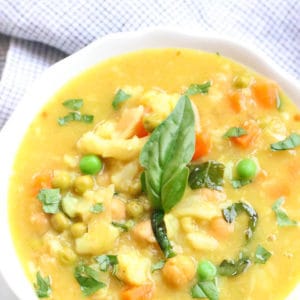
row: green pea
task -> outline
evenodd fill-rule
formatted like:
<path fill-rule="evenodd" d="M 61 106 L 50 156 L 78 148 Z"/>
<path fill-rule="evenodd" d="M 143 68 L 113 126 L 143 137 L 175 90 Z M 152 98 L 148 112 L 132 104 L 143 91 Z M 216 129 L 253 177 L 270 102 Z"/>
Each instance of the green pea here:
<path fill-rule="evenodd" d="M 80 222 L 73 224 L 70 228 L 71 234 L 74 236 L 72 237 L 78 238 L 84 235 L 87 231 L 87 227 L 84 223 Z"/>
<path fill-rule="evenodd" d="M 50 220 L 52 227 L 58 232 L 62 232 L 66 229 L 71 225 L 71 221 L 61 212 L 59 212 L 53 215 L 52 216 Z"/>
<path fill-rule="evenodd" d="M 86 155 L 81 158 L 79 164 L 80 169 L 83 174 L 87 174 L 92 175 L 99 173 L 103 167 L 103 164 L 100 158 L 96 155 L 90 154 L 91 155 Z"/>
<path fill-rule="evenodd" d="M 205 260 L 198 263 L 197 272 L 197 273 L 199 280 L 204 281 L 208 281 L 212 280 L 216 277 L 217 271 L 217 269 L 213 263 L 208 260 Z"/>
<path fill-rule="evenodd" d="M 237 174 L 240 179 L 249 180 L 255 177 L 257 169 L 256 163 L 251 159 L 247 158 L 240 161 L 237 166 Z"/>

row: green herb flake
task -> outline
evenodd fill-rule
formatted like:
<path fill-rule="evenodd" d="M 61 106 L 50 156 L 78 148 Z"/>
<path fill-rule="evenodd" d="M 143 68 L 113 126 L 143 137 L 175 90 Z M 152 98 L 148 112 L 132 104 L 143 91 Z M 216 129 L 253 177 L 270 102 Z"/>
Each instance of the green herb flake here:
<path fill-rule="evenodd" d="M 94 119 L 94 116 L 92 115 L 82 114 L 79 112 L 70 112 L 70 113 L 63 117 L 59 117 L 57 121 L 60 126 L 64 126 L 73 121 L 81 122 L 86 123 L 92 123 Z"/>
<path fill-rule="evenodd" d="M 231 181 L 232 186 L 234 189 L 238 189 L 248 184 L 252 183 L 252 180 L 250 179 L 235 179 Z"/>
<path fill-rule="evenodd" d="M 118 260 L 116 255 L 100 255 L 102 256 L 97 256 L 95 259 L 98 264 L 101 271 L 104 272 L 108 271 L 109 267 L 112 267 L 112 273 L 115 274 L 117 270 Z"/>
<path fill-rule="evenodd" d="M 298 224 L 298 222 L 290 219 L 287 214 L 285 210 L 281 207 L 284 203 L 285 199 L 284 197 L 280 197 L 280 198 L 276 200 L 276 202 L 272 205 L 272 209 L 275 213 L 277 221 L 278 226 L 282 227 L 293 226 L 297 226 Z"/>
<path fill-rule="evenodd" d="M 256 249 L 254 261 L 255 263 L 264 264 L 266 263 L 268 259 L 272 256 L 271 252 L 270 252 L 266 249 L 260 245 L 258 245 Z"/>
<path fill-rule="evenodd" d="M 248 216 L 249 218 L 248 227 L 245 233 L 247 241 L 248 240 L 250 240 L 253 235 L 253 234 L 256 229 L 258 221 L 258 215 L 254 208 L 249 204 L 244 202 L 237 202 L 226 208 L 222 210 L 222 213 L 224 218 L 227 223 L 231 223 L 234 222 L 237 217 L 240 213 L 245 212 Z"/>
<path fill-rule="evenodd" d="M 166 262 L 165 260 L 161 260 L 155 263 L 151 266 L 151 271 L 152 273 L 156 271 L 161 270 L 164 266 Z"/>
<path fill-rule="evenodd" d="M 127 232 L 134 226 L 135 222 L 133 220 L 129 220 L 125 222 L 119 222 L 113 221 L 111 224 L 116 227 L 120 229 L 125 232 Z"/>
<path fill-rule="evenodd" d="M 115 95 L 112 103 L 113 108 L 116 110 L 119 108 L 120 103 L 121 103 L 127 100 L 131 97 L 131 95 L 126 93 L 126 92 L 121 89 L 119 89 Z"/>
<path fill-rule="evenodd" d="M 100 281 L 99 280 L 99 273 L 94 269 L 89 266 L 86 265 L 82 262 L 76 266 L 74 273 L 74 276 L 78 283 L 79 283 L 81 291 L 82 291 L 85 296 L 89 296 L 93 294 L 99 290 L 100 289 L 106 287 L 106 284 Z"/>
<path fill-rule="evenodd" d="M 184 94 L 187 96 L 190 96 L 198 94 L 207 94 L 211 86 L 211 82 L 209 81 L 208 81 L 201 84 L 191 84 L 185 92 Z"/>
<path fill-rule="evenodd" d="M 41 276 L 40 272 L 37 272 L 36 277 L 36 282 L 34 285 L 36 292 L 36 293 L 39 298 L 49 298 L 52 292 L 50 282 L 50 278 L 49 276 L 44 278 Z"/>
<path fill-rule="evenodd" d="M 271 144 L 270 147 L 273 151 L 277 151 L 293 149 L 298 146 L 300 145 L 300 135 L 296 133 L 293 133 L 285 139 L 281 141 Z"/>
<path fill-rule="evenodd" d="M 78 111 L 79 110 L 80 110 L 83 105 L 83 100 L 81 99 L 71 99 L 67 100 L 62 103 L 63 105 L 64 106 L 72 110 Z"/>
<path fill-rule="evenodd" d="M 240 254 L 240 257 L 236 260 L 223 260 L 218 268 L 218 271 L 219 275 L 229 277 L 236 276 L 246 271 L 251 264 L 251 261 L 249 257 L 245 257 L 244 255 Z"/>
<path fill-rule="evenodd" d="M 145 169 L 145 184 L 148 197 L 154 208 L 158 209 L 162 209 L 166 212 L 170 211 L 181 199 L 185 191 L 189 171 L 187 165 L 191 160 L 194 153 L 195 146 L 194 115 L 190 100 L 187 96 L 182 96 L 179 100 L 174 110 L 152 133 L 142 150 L 140 157 L 140 163 Z"/>
<path fill-rule="evenodd" d="M 218 300 L 219 298 L 219 292 L 215 281 L 201 281 L 192 287 L 191 292 L 192 298 L 203 298 L 211 300 Z"/>
<path fill-rule="evenodd" d="M 209 161 L 204 163 L 195 165 L 190 165 L 190 172 L 188 180 L 189 185 L 192 189 L 207 188 L 216 190 L 221 191 L 224 183 L 223 177 L 225 168 L 224 164 L 214 161 Z"/>
<path fill-rule="evenodd" d="M 90 212 L 95 213 L 96 213 L 96 214 L 104 211 L 104 208 L 103 203 L 97 203 L 95 204 L 91 207 Z"/>
<path fill-rule="evenodd" d="M 245 135 L 247 135 L 248 134 L 246 130 L 244 128 L 240 127 L 231 127 L 224 135 L 223 137 L 228 138 L 235 137 L 239 137 Z"/>
<path fill-rule="evenodd" d="M 43 205 L 43 209 L 45 213 L 54 214 L 58 212 L 59 210 L 59 206 L 61 201 L 61 197 L 60 190 L 58 189 L 41 189 L 38 194 L 37 197 L 42 203 Z"/>

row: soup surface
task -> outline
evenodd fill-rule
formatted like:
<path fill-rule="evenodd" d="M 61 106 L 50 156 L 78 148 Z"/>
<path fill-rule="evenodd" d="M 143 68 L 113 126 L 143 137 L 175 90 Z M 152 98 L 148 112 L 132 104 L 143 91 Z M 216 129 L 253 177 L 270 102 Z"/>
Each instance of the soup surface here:
<path fill-rule="evenodd" d="M 135 300 L 150 299 L 182 299 L 200 298 L 214 300 L 284 300 L 300 279 L 300 249 L 298 244 L 300 213 L 300 189 L 297 181 L 300 175 L 300 115 L 296 107 L 283 93 L 277 84 L 220 55 L 184 49 L 159 49 L 136 52 L 111 59 L 90 69 L 68 83 L 47 103 L 31 124 L 16 157 L 10 188 L 9 210 L 12 234 L 22 264 L 39 297 L 58 300 L 109 299 Z"/>

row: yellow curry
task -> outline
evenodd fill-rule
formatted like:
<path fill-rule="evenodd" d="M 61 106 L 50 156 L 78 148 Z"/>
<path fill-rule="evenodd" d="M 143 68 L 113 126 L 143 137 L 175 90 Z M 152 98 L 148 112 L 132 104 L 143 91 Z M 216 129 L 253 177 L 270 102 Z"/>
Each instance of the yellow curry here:
<path fill-rule="evenodd" d="M 113 58 L 90 69 L 67 83 L 44 107 L 31 124 L 16 157 L 10 188 L 9 211 L 14 242 L 26 273 L 36 291 L 38 297 L 58 300 L 109 299 L 134 300 L 166 299 L 253 300 L 284 300 L 300 280 L 300 249 L 296 242 L 299 238 L 300 204 L 298 181 L 300 174 L 300 114 L 296 107 L 284 94 L 276 83 L 218 54 L 184 49 L 158 49 L 141 51 Z"/>

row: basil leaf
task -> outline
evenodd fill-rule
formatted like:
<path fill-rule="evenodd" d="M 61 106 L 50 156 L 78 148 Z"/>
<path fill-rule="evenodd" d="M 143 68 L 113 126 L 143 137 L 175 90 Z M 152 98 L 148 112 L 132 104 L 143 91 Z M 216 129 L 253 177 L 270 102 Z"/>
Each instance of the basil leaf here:
<path fill-rule="evenodd" d="M 116 227 L 120 229 L 125 232 L 127 232 L 134 226 L 134 222 L 133 220 L 129 220 L 125 222 L 117 222 L 113 221 L 111 224 Z"/>
<path fill-rule="evenodd" d="M 40 272 L 37 272 L 36 277 L 36 283 L 34 284 L 37 296 L 40 298 L 49 298 L 52 292 L 50 282 L 50 278 L 49 276 L 44 278 L 41 276 Z"/>
<path fill-rule="evenodd" d="M 281 208 L 281 205 L 284 203 L 285 199 L 284 197 L 280 197 L 280 198 L 276 200 L 276 201 L 272 206 L 272 210 L 275 212 L 278 226 L 282 227 L 291 226 L 295 226 L 299 223 L 298 222 L 290 219 L 287 214 L 283 208 Z"/>
<path fill-rule="evenodd" d="M 273 151 L 276 151 L 293 149 L 296 147 L 300 145 L 300 135 L 296 133 L 292 133 L 290 136 L 283 140 L 272 144 L 270 146 Z"/>
<path fill-rule="evenodd" d="M 188 176 L 188 169 L 186 165 L 191 159 L 193 155 L 195 147 L 194 116 L 193 110 L 188 96 L 182 96 L 179 100 L 175 108 L 168 118 L 161 123 L 153 132 L 142 150 L 140 157 L 140 163 L 145 169 L 145 179 L 147 194 L 154 208 L 161 209 L 167 212 L 180 201 L 184 193 L 186 187 Z"/>
<path fill-rule="evenodd" d="M 270 252 L 260 245 L 258 245 L 256 249 L 254 262 L 256 263 L 265 264 L 270 257 L 272 256 L 271 252 Z"/>
<path fill-rule="evenodd" d="M 236 218 L 240 213 L 245 212 L 249 217 L 248 227 L 245 233 L 247 241 L 248 240 L 250 240 L 253 235 L 253 234 L 256 229 L 258 221 L 258 215 L 254 208 L 249 204 L 242 202 L 237 202 L 239 203 L 235 203 L 228 207 L 222 210 L 222 213 L 224 218 L 227 223 L 231 223 L 234 222 Z"/>
<path fill-rule="evenodd" d="M 189 186 L 193 189 L 204 188 L 208 188 L 217 190 L 221 190 L 224 183 L 223 178 L 225 166 L 219 162 L 213 161 L 209 161 L 204 163 L 195 165 L 190 165 L 190 172 L 188 180 Z"/>
<path fill-rule="evenodd" d="M 59 117 L 57 121 L 60 126 L 63 126 L 69 123 L 69 122 L 76 121 L 86 123 L 92 123 L 94 119 L 94 116 L 92 115 L 81 114 L 80 112 L 70 112 L 70 113 L 63 117 Z"/>
<path fill-rule="evenodd" d="M 219 292 L 215 282 L 213 281 L 202 281 L 195 284 L 191 290 L 192 299 L 193 298 L 206 298 L 210 300 L 218 300 L 219 298 Z"/>
<path fill-rule="evenodd" d="M 246 185 L 251 183 L 253 181 L 250 179 L 235 179 L 231 181 L 232 186 L 234 189 L 238 189 Z"/>
<path fill-rule="evenodd" d="M 142 172 L 140 177 L 141 185 L 141 191 L 146 194 L 147 193 L 146 188 L 146 183 L 145 172 Z"/>
<path fill-rule="evenodd" d="M 151 271 L 152 273 L 158 270 L 161 270 L 164 266 L 166 262 L 165 260 L 161 260 L 151 266 Z"/>
<path fill-rule="evenodd" d="M 197 94 L 207 94 L 211 86 L 211 82 L 209 81 L 208 81 L 201 84 L 191 84 L 185 92 L 184 94 L 187 96 L 191 96 Z"/>
<path fill-rule="evenodd" d="M 241 257 L 235 261 L 233 260 L 223 260 L 219 267 L 218 268 L 218 273 L 222 276 L 227 276 L 229 277 L 236 276 L 246 271 L 247 269 L 251 264 L 251 260 L 247 257 Z"/>
<path fill-rule="evenodd" d="M 61 201 L 61 197 L 60 190 L 58 189 L 41 189 L 38 194 L 37 197 L 42 203 L 43 205 L 43 209 L 45 213 L 54 214 L 58 212 L 59 210 L 59 205 Z"/>
<path fill-rule="evenodd" d="M 156 209 L 152 212 L 151 217 L 151 223 L 153 232 L 156 239 L 158 243 L 166 258 L 170 258 L 176 255 L 169 240 L 167 235 L 167 231 L 166 226 L 164 220 L 164 211 L 162 210 L 156 210 Z"/>
<path fill-rule="evenodd" d="M 99 275 L 97 271 L 83 263 L 79 263 L 78 266 L 76 266 L 74 274 L 75 279 L 76 279 L 80 286 L 81 291 L 82 291 L 85 296 L 89 296 L 93 294 L 99 290 L 100 289 L 106 287 L 106 284 L 100 281 L 99 280 Z"/>
<path fill-rule="evenodd" d="M 240 127 L 231 127 L 224 135 L 223 137 L 227 138 L 234 137 L 238 137 L 248 134 L 246 130 L 244 128 Z"/>
<path fill-rule="evenodd" d="M 116 267 L 118 264 L 118 260 L 116 255 L 100 255 L 102 256 L 97 256 L 95 259 L 99 265 L 101 271 L 104 272 L 108 271 L 108 270 L 110 266 L 114 268 L 113 269 L 112 273 L 115 274 L 116 272 Z"/>
<path fill-rule="evenodd" d="M 90 212 L 95 213 L 99 213 L 104 211 L 104 208 L 103 203 L 97 203 L 91 207 Z"/>
<path fill-rule="evenodd" d="M 74 111 L 80 110 L 80 109 L 83 105 L 83 100 L 81 99 L 71 99 L 64 101 L 62 104 L 66 107 L 72 110 L 76 110 Z"/>
<path fill-rule="evenodd" d="M 113 100 L 112 105 L 115 110 L 117 110 L 119 106 L 119 104 L 125 101 L 131 97 L 131 96 L 132 95 L 128 94 L 121 89 L 119 89 L 115 95 Z"/>

